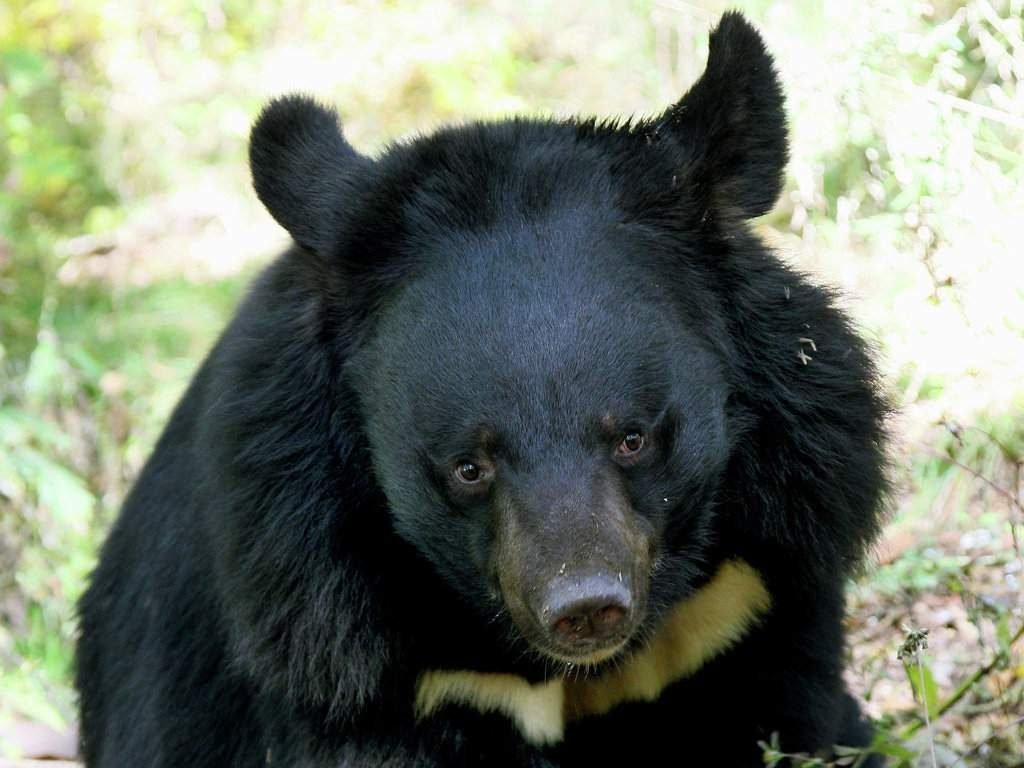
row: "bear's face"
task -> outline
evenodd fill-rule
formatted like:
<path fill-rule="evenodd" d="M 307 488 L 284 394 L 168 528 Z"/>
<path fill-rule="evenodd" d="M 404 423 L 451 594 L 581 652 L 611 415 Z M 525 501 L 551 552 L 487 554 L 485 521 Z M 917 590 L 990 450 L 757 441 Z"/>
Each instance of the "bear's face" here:
<path fill-rule="evenodd" d="M 479 232 L 438 233 L 430 252 L 420 251 L 424 268 L 394 294 L 380 311 L 373 340 L 351 363 L 357 373 L 375 472 L 389 500 L 397 533 L 413 544 L 480 617 L 506 615 L 534 650 L 569 663 L 598 663 L 614 654 L 687 589 L 701 562 L 711 510 L 708 500 L 729 453 L 725 403 L 729 391 L 716 354 L 656 272 L 648 253 L 659 247 L 611 207 L 584 201 L 539 213 L 519 208 Z"/>

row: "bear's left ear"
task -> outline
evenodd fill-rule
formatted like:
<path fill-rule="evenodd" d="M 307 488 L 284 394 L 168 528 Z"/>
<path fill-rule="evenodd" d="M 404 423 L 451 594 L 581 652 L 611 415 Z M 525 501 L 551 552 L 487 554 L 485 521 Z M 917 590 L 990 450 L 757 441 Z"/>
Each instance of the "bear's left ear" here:
<path fill-rule="evenodd" d="M 770 56 L 759 34 L 737 11 L 725 13 L 711 34 L 707 66 L 704 73 L 680 101 L 654 121 L 651 136 L 655 140 L 672 139 L 687 153 L 686 169 L 697 190 L 709 196 L 705 202 L 721 214 L 750 218 L 769 212 L 781 192 L 787 156 L 787 133 L 782 90 Z"/>
<path fill-rule="evenodd" d="M 355 195 L 357 179 L 373 162 L 356 152 L 343 136 L 337 113 L 306 96 L 291 95 L 272 100 L 262 111 L 251 131 L 249 153 L 253 183 L 259 198 L 271 214 L 301 246 L 325 255 L 330 253 L 340 232 L 344 210 Z"/>

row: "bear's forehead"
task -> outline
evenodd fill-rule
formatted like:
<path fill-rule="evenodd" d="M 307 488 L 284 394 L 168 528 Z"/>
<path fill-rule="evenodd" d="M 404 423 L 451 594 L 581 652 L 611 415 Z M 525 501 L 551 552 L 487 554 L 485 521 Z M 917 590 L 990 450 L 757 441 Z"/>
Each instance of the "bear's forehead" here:
<path fill-rule="evenodd" d="M 440 244 L 428 267 L 398 294 L 389 328 L 431 354 L 446 357 L 486 359 L 496 370 L 520 362 L 533 367 L 552 368 L 582 356 L 592 369 L 608 357 L 617 359 L 630 352 L 640 355 L 648 346 L 657 346 L 668 304 L 655 278 L 631 261 L 623 246 L 604 236 L 600 222 L 581 216 L 567 216 L 558 221 L 532 224 L 520 223 Z"/>

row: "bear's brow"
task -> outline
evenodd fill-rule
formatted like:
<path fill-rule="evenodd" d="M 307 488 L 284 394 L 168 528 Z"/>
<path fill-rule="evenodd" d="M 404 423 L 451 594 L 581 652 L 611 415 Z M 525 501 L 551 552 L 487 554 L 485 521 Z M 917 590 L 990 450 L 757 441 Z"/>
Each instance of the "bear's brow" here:
<path fill-rule="evenodd" d="M 456 430 L 434 433 L 426 442 L 426 451 L 434 457 L 441 457 L 442 461 L 481 454 L 497 454 L 505 449 L 506 443 L 498 429 L 493 424 L 480 424 L 465 430 Z"/>

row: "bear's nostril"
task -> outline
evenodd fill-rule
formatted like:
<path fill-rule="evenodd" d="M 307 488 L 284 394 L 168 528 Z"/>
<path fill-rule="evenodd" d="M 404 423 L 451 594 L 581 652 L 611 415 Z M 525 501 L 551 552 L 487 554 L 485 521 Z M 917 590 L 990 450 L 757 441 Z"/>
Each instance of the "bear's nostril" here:
<path fill-rule="evenodd" d="M 625 607 L 617 603 L 586 601 L 580 601 L 567 606 L 551 623 L 551 631 L 561 642 L 571 644 L 579 643 L 583 641 L 607 639 L 619 633 L 625 623 L 627 612 Z"/>
<path fill-rule="evenodd" d="M 580 614 L 560 618 L 554 624 L 553 629 L 560 636 L 568 640 L 580 639 L 590 635 L 590 623 L 587 616 Z"/>
<path fill-rule="evenodd" d="M 596 612 L 593 617 L 593 622 L 599 631 L 615 632 L 625 619 L 625 611 L 621 606 L 615 605 L 608 605 Z"/>

